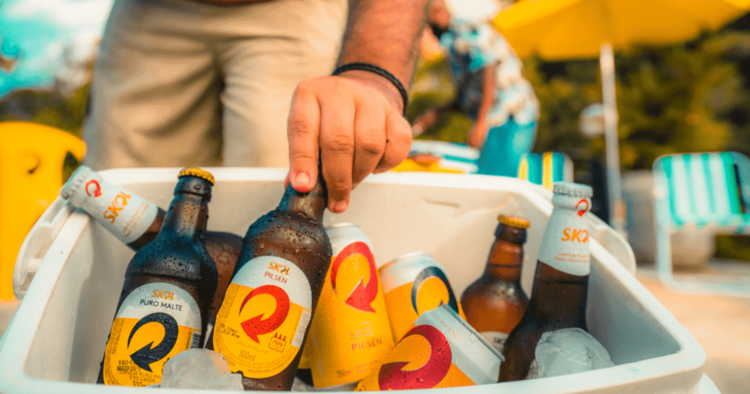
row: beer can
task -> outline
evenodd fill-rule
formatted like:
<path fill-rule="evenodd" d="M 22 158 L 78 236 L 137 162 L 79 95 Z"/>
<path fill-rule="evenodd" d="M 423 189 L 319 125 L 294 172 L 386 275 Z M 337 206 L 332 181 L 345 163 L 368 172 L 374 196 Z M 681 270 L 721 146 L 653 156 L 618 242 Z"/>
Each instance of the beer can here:
<path fill-rule="evenodd" d="M 333 257 L 319 300 L 306 347 L 314 385 L 316 389 L 345 385 L 362 380 L 385 356 L 394 344 L 383 293 L 372 250 L 371 242 L 356 224 L 346 223 L 328 227 L 326 230 L 332 245 Z"/>
<path fill-rule="evenodd" d="M 426 252 L 415 252 L 397 258 L 380 268 L 380 274 L 385 294 L 385 300 L 395 341 L 397 341 L 413 327 L 414 323 L 422 312 L 433 309 L 443 303 L 453 308 L 461 317 L 465 319 L 464 313 L 446 275 L 445 270 Z"/>
<path fill-rule="evenodd" d="M 400 390 L 457 387 L 496 383 L 503 356 L 448 305 L 443 304 L 421 314 L 415 323 L 415 327 L 408 331 L 378 367 L 373 370 L 357 387 L 356 391 Z"/>

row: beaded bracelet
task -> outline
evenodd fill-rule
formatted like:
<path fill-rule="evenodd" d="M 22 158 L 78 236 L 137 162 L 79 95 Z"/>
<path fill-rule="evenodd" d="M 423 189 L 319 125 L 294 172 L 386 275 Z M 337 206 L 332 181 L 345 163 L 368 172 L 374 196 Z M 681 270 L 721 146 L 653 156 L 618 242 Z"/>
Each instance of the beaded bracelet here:
<path fill-rule="evenodd" d="M 408 102 L 408 95 L 406 90 L 402 84 L 393 74 L 382 68 L 368 63 L 349 63 L 338 67 L 333 71 L 332 75 L 338 75 L 344 72 L 349 71 L 357 70 L 370 72 L 381 76 L 389 80 L 397 89 L 402 97 L 403 103 L 404 115 L 405 115 Z"/>

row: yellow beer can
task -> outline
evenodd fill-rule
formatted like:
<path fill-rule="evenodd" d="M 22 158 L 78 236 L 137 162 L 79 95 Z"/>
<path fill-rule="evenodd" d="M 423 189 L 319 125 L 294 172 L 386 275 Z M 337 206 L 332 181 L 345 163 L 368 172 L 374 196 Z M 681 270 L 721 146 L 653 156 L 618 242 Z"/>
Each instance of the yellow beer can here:
<path fill-rule="evenodd" d="M 378 367 L 373 370 L 357 387 L 356 391 L 400 390 L 457 387 L 496 383 L 503 356 L 448 305 L 443 304 L 421 314 L 415 323 L 415 327 L 408 331 Z"/>
<path fill-rule="evenodd" d="M 415 252 L 397 258 L 380 268 L 380 276 L 383 283 L 386 304 L 395 340 L 399 340 L 413 327 L 415 322 L 422 312 L 433 309 L 443 303 L 453 308 L 465 320 L 465 315 L 445 273 L 444 269 L 426 252 Z"/>
<path fill-rule="evenodd" d="M 305 349 L 307 353 L 315 389 L 330 388 L 360 381 L 373 369 L 392 348 L 394 343 L 382 288 L 372 251 L 372 243 L 355 223 L 345 223 L 328 227 L 326 230 L 332 245 L 333 257 L 318 303 Z"/>

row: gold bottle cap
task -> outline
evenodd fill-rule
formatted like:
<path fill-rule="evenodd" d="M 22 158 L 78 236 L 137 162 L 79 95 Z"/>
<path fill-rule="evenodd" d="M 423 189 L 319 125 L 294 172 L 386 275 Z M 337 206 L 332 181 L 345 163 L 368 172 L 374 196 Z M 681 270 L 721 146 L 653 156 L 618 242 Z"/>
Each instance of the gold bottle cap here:
<path fill-rule="evenodd" d="M 523 229 L 526 229 L 530 227 L 530 222 L 526 219 L 500 214 L 497 219 L 501 223 L 506 225 Z"/>
<path fill-rule="evenodd" d="M 215 181 L 214 176 L 209 172 L 199 168 L 192 167 L 190 168 L 185 168 L 178 173 L 178 179 L 186 176 L 191 176 L 201 178 L 206 180 L 210 182 L 213 187 Z"/>

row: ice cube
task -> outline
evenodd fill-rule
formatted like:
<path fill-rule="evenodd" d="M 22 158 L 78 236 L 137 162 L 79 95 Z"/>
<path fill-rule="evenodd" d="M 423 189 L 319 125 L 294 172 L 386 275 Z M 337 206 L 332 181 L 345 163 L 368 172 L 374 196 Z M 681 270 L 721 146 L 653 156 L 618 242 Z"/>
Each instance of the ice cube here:
<path fill-rule="evenodd" d="M 296 392 L 316 391 L 312 385 L 309 385 L 304 381 L 298 377 L 295 377 L 292 387 L 291 391 Z"/>
<path fill-rule="evenodd" d="M 537 345 L 534 360 L 531 365 L 527 379 L 542 378 L 572 374 L 614 366 L 606 349 L 593 337 L 585 331 L 579 328 L 568 328 L 544 333 Z"/>
<path fill-rule="evenodd" d="M 216 352 L 204 349 L 192 349 L 178 353 L 164 364 L 160 388 L 179 388 L 236 391 L 243 391 L 241 374 L 232 374 L 224 356 Z"/>

